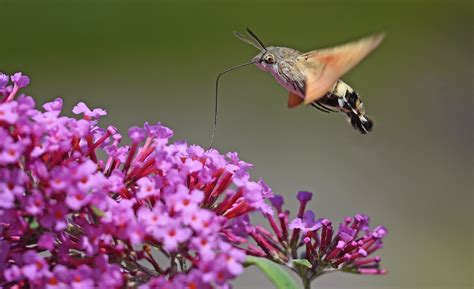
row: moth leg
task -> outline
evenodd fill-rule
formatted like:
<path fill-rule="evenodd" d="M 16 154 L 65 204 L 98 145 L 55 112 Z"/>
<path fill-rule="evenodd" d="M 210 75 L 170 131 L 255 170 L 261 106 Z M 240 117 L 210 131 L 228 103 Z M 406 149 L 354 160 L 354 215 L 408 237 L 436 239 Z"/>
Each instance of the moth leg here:
<path fill-rule="evenodd" d="M 332 111 L 328 109 L 319 103 L 320 102 L 315 101 L 315 102 L 310 103 L 310 105 L 319 110 L 323 112 L 328 113 L 332 112 Z"/>
<path fill-rule="evenodd" d="M 334 110 L 319 102 L 318 103 L 319 105 L 325 109 L 331 112 L 336 112 L 336 110 Z"/>

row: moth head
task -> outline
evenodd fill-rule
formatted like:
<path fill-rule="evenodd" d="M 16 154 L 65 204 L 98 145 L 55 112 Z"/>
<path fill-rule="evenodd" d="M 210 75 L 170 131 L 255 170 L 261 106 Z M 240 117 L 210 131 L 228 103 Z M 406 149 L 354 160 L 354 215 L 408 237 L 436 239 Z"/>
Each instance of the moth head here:
<path fill-rule="evenodd" d="M 265 51 L 261 52 L 252 59 L 252 62 L 258 67 L 264 71 L 269 71 L 273 68 L 276 63 L 276 57 L 271 48 L 273 47 L 268 47 L 270 48 Z"/>
<path fill-rule="evenodd" d="M 242 34 L 238 32 L 234 31 L 234 35 L 242 41 L 246 43 L 251 45 L 260 50 L 260 53 L 255 56 L 252 61 L 256 66 L 265 71 L 269 71 L 276 62 L 275 55 L 272 51 L 272 47 L 267 48 L 259 38 L 248 28 L 246 29 L 248 37 L 247 37 Z"/>

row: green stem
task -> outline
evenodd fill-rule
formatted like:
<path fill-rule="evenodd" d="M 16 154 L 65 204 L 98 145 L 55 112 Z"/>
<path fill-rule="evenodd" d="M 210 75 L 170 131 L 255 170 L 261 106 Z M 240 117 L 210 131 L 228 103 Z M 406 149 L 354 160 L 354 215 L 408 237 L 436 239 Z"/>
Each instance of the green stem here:
<path fill-rule="evenodd" d="M 308 278 L 302 278 L 303 284 L 304 285 L 304 289 L 311 289 L 311 280 Z"/>
<path fill-rule="evenodd" d="M 307 275 L 309 275 L 307 270 L 305 269 L 307 268 L 297 267 L 293 269 L 300 277 L 302 281 L 304 288 L 305 289 L 311 289 L 311 283 L 312 279 Z"/>

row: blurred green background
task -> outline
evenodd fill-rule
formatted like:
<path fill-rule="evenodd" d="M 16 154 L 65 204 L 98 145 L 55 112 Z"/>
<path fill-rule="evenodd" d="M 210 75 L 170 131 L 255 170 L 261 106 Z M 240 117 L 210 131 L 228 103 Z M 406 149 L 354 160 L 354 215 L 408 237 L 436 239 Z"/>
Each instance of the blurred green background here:
<path fill-rule="evenodd" d="M 174 129 L 176 138 L 208 146 L 213 115 L 214 81 L 217 73 L 229 67 L 250 60 L 258 51 L 234 38 L 232 31 L 251 27 L 267 45 L 289 46 L 304 51 L 341 43 L 371 33 L 385 31 L 387 36 L 380 48 L 357 68 L 344 77 L 360 94 L 375 122 L 375 131 L 366 137 L 354 132 L 340 114 L 324 114 L 307 106 L 290 111 L 286 107 L 287 93 L 268 75 L 252 66 L 226 75 L 221 84 L 220 118 L 215 145 L 221 151 L 238 151 L 241 157 L 255 165 L 254 176 L 264 178 L 276 193 L 287 195 L 288 206 L 296 208 L 295 191 L 310 190 L 316 192 L 313 206 L 318 215 L 340 220 L 345 216 L 363 212 L 371 216 L 373 225 L 384 224 L 390 230 L 382 254 L 384 267 L 390 271 L 386 276 L 365 276 L 334 274 L 322 277 L 314 288 L 473 288 L 473 205 L 472 188 L 473 168 L 472 149 L 473 61 L 472 56 L 473 2 L 445 1 L 188 1 L 0 1 L 1 20 L 0 71 L 8 73 L 21 71 L 31 76 L 32 84 L 27 90 L 41 102 L 62 96 L 68 112 L 77 101 L 85 101 L 91 106 L 106 108 L 109 113 L 102 124 L 114 123 L 123 133 L 131 125 L 160 121 Z M 233 284 L 235 288 L 273 288 L 257 271 L 248 271 Z"/>

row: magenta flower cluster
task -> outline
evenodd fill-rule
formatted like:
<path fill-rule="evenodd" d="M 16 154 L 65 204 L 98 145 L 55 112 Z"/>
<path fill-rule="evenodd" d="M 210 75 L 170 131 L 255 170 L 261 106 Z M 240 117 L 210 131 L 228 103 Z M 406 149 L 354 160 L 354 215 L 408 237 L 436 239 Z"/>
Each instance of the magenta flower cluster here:
<path fill-rule="evenodd" d="M 10 76 L 0 73 L 0 288 L 136 288 L 143 289 L 166 288 L 171 289 L 230 288 L 230 281 L 242 273 L 246 255 L 262 257 L 289 268 L 299 274 L 306 289 L 313 279 L 327 272 L 341 271 L 365 274 L 384 274 L 384 270 L 379 268 L 380 256 L 369 256 L 381 247 L 386 231 L 381 225 L 370 231 L 368 217 L 364 215 L 346 218 L 336 231 L 329 220 L 317 217 L 305 207 L 313 195 L 308 192 L 297 193 L 300 206 L 295 219 L 290 220 L 290 212 L 283 209 L 283 197 L 275 196 L 263 180 L 253 181 L 248 173 L 252 165 L 239 159 L 237 153 L 221 154 L 213 149 L 208 150 L 181 142 L 169 143 L 174 132 L 159 123 L 130 128 L 128 132 L 129 145 L 122 144 L 122 136 L 114 126 L 103 128 L 97 123 L 107 112 L 102 109 L 91 109 L 82 102 L 72 109 L 77 118 L 61 115 L 63 101 L 59 98 L 42 105 L 42 109 L 37 109 L 33 98 L 19 92 L 29 84 L 29 78 L 19 73 Z M 254 211 L 267 218 L 269 230 L 251 223 L 249 214 Z"/>
<path fill-rule="evenodd" d="M 313 211 L 306 209 L 307 204 L 312 198 L 312 192 L 301 191 L 296 195 L 300 204 L 296 219 L 289 221 L 290 212 L 283 209 L 284 200 L 282 196 L 276 195 L 269 199 L 276 213 L 263 212 L 271 230 L 270 231 L 259 225 L 252 225 L 249 221 L 248 216 L 243 216 L 233 221 L 235 227 L 240 228 L 242 239 L 241 247 L 246 249 L 247 254 L 259 257 L 263 257 L 287 267 L 299 274 L 305 285 L 321 275 L 329 272 L 340 271 L 370 275 L 386 274 L 385 270 L 380 268 L 380 256 L 371 257 L 370 255 L 382 247 L 382 239 L 386 234 L 386 230 L 382 225 L 370 230 L 368 216 L 358 214 L 353 217 L 346 217 L 336 232 L 330 220 L 323 218 L 317 219 Z M 254 244 L 247 242 L 246 236 L 250 236 Z"/>
<path fill-rule="evenodd" d="M 83 117 L 77 119 L 61 115 L 62 100 L 58 98 L 42 106 L 43 110 L 36 110 L 33 98 L 18 92 L 29 83 L 29 78 L 17 73 L 10 77 L 0 74 L 0 288 L 15 288 L 228 288 L 231 280 L 242 272 L 245 252 L 234 247 L 232 243 L 237 238 L 228 220 L 243 216 L 254 210 L 269 210 L 263 199 L 272 195 L 270 189 L 261 181 L 255 182 L 250 179 L 248 171 L 251 165 L 239 159 L 236 153 L 221 155 L 215 150 L 204 151 L 201 147 L 182 142 L 168 143 L 174 132 L 160 124 L 133 127 L 129 131 L 130 145 L 121 145 L 122 137 L 114 127 L 101 128 L 98 124 L 98 119 L 107 113 L 101 109 L 89 109 L 83 102 L 76 105 L 72 112 Z"/>

